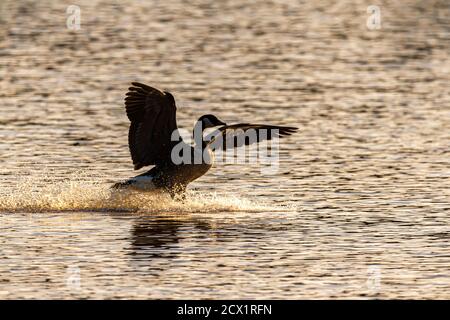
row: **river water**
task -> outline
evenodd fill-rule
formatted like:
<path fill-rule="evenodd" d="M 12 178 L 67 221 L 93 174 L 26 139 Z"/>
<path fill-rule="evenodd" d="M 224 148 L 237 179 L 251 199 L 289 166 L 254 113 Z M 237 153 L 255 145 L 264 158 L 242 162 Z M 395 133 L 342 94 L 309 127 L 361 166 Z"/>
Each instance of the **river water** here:
<path fill-rule="evenodd" d="M 450 11 L 448 1 L 297 1 L 281 0 L 244 2 L 195 0 L 137 1 L 76 0 L 80 12 L 79 29 L 62 1 L 1 1 L 0 11 L 0 298 L 272 298 L 276 299 L 317 298 L 450 298 L 450 59 Z M 191 184 L 187 200 L 183 203 L 152 194 L 111 195 L 109 185 L 134 175 L 127 145 L 128 120 L 122 103 L 129 82 L 138 81 L 170 91 L 177 98 L 179 126 L 190 130 L 198 116 L 212 112 L 228 123 L 247 121 L 297 126 L 300 132 L 280 141 L 279 168 L 269 174 L 262 164 L 217 164 L 208 174 Z"/>

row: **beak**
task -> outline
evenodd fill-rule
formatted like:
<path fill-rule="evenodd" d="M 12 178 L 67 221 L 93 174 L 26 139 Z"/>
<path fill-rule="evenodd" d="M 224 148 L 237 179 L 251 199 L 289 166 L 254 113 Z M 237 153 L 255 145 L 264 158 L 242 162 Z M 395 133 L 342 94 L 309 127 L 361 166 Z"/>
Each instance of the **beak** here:
<path fill-rule="evenodd" d="M 219 120 L 218 125 L 222 126 L 226 126 L 226 123 L 223 122 Z"/>

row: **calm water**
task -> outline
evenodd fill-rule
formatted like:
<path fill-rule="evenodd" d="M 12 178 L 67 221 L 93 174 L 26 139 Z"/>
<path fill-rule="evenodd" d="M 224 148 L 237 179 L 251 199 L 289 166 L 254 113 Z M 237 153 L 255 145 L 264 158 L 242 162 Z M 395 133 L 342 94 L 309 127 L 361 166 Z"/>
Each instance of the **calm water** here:
<path fill-rule="evenodd" d="M 237 1 L 126 1 L 76 0 L 81 9 L 81 30 L 66 29 L 66 4 L 59 1 L 1 1 L 0 5 L 0 298 L 426 298 L 450 298 L 450 40 L 450 12 L 448 1 L 402 1 L 375 3 L 364 1 L 257 1 L 250 5 Z M 272 175 L 261 174 L 262 165 L 218 165 L 192 185 L 188 201 L 183 204 L 150 195 L 112 196 L 107 189 L 111 183 L 134 175 L 127 147 L 128 122 L 122 103 L 129 82 L 138 80 L 172 92 L 177 99 L 179 126 L 189 129 L 200 115 L 213 112 L 228 122 L 249 121 L 299 126 L 301 132 L 282 141 L 279 172 Z M 379 3 L 381 11 L 381 29 L 369 30 L 367 6 Z"/>

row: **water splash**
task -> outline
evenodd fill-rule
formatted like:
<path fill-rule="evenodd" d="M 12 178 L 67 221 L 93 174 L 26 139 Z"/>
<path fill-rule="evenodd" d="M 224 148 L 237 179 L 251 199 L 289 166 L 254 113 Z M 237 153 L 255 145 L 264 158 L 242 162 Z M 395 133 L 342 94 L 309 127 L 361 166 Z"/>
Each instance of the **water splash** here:
<path fill-rule="evenodd" d="M 80 173 L 63 181 L 53 181 L 46 177 L 25 179 L 9 190 L 3 190 L 0 196 L 0 212 L 37 212 L 92 211 L 143 212 L 155 213 L 170 212 L 223 212 L 244 211 L 249 212 L 278 211 L 282 208 L 264 202 L 258 199 L 250 199 L 235 195 L 220 195 L 216 193 L 193 191 L 188 191 L 186 200 L 182 202 L 173 200 L 167 194 L 155 192 L 143 192 L 118 191 L 110 189 L 110 185 L 100 182 L 93 182 L 80 179 Z"/>

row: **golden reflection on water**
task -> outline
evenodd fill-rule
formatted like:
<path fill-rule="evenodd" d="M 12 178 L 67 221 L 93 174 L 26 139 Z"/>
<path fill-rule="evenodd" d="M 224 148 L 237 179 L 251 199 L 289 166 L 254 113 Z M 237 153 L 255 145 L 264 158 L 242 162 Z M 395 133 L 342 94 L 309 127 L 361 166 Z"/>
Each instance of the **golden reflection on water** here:
<path fill-rule="evenodd" d="M 66 3 L 51 1 L 0 1 L 0 162 L 0 298 L 450 298 L 449 212 L 450 70 L 450 18 L 447 0 L 380 2 L 381 29 L 368 30 L 366 1 L 258 1 L 244 4 L 238 1 L 144 1 L 76 1 L 81 10 L 80 31 L 66 29 Z M 280 171 L 273 175 L 264 175 L 260 165 L 218 165 L 192 185 L 187 202 L 181 203 L 153 194 L 112 195 L 108 186 L 133 174 L 127 147 L 128 122 L 123 109 L 123 96 L 131 81 L 140 81 L 171 91 L 177 100 L 179 126 L 191 130 L 194 119 L 211 112 L 228 122 L 248 121 L 298 126 L 300 133 L 281 141 Z"/>

